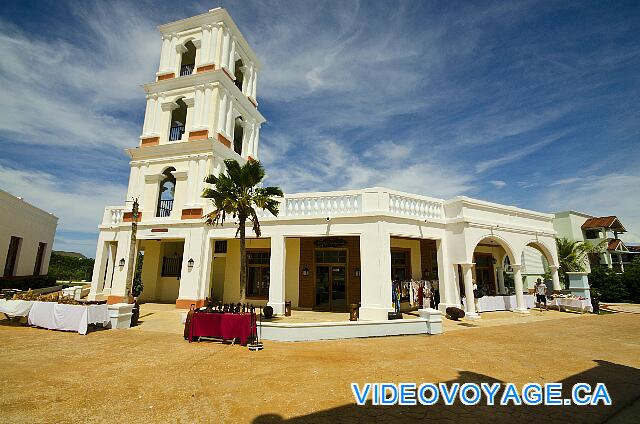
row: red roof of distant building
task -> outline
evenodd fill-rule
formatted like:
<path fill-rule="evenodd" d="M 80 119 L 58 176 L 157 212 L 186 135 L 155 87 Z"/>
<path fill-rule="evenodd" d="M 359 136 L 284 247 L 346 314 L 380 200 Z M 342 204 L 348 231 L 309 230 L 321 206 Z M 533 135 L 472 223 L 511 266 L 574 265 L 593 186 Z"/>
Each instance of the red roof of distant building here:
<path fill-rule="evenodd" d="M 610 239 L 608 243 L 607 251 L 608 250 L 614 250 L 612 251 L 619 250 L 620 246 L 624 246 L 621 240 L 619 239 Z"/>
<path fill-rule="evenodd" d="M 605 217 L 600 217 L 590 218 L 586 220 L 584 224 L 582 224 L 581 229 L 586 229 L 605 228 L 615 230 L 619 232 L 626 232 L 626 230 L 616 216 L 609 216 Z"/>
<path fill-rule="evenodd" d="M 640 245 L 627 245 L 627 247 L 630 252 L 639 253 L 640 253 Z"/>

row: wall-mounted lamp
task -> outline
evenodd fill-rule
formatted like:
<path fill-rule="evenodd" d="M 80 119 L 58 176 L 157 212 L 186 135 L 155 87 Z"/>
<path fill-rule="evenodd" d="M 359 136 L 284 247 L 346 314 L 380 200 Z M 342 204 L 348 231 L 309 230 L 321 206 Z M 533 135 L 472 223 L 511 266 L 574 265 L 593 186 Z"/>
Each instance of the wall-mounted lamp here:
<path fill-rule="evenodd" d="M 309 272 L 310 272 L 307 266 L 305 265 L 302 271 L 302 275 L 305 276 L 309 276 Z"/>
<path fill-rule="evenodd" d="M 121 258 L 120 262 L 119 260 L 119 267 L 122 269 L 124 267 L 125 263 L 125 259 L 124 258 Z"/>
<path fill-rule="evenodd" d="M 355 268 L 354 272 L 354 276 L 356 277 L 360 277 L 361 273 L 360 268 Z"/>
<path fill-rule="evenodd" d="M 189 259 L 188 264 L 187 262 L 188 266 L 189 271 L 191 271 L 194 265 L 194 261 L 191 257 L 191 259 Z"/>

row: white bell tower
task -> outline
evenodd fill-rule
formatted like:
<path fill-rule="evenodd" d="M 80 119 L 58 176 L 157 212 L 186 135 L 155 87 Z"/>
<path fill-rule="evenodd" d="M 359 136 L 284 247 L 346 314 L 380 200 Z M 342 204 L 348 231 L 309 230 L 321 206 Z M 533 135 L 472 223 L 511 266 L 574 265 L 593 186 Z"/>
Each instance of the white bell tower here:
<path fill-rule="evenodd" d="M 256 89 L 261 63 L 226 10 L 217 8 L 203 14 L 159 26 L 162 40 L 159 69 L 154 82 L 143 85 L 147 101 L 143 127 L 138 147 L 126 150 L 132 159 L 127 201 L 135 197 L 140 199 L 143 220 L 159 218 L 194 219 L 201 217 L 207 206 L 200 197 L 204 186 L 203 178 L 210 173 L 219 174 L 224 168 L 223 160 L 231 158 L 243 162 L 250 158 L 258 159 L 259 129 L 265 120 L 258 110 Z M 171 208 L 161 207 L 162 195 L 171 196 Z M 172 185 L 170 190 L 158 190 L 168 178 Z"/>

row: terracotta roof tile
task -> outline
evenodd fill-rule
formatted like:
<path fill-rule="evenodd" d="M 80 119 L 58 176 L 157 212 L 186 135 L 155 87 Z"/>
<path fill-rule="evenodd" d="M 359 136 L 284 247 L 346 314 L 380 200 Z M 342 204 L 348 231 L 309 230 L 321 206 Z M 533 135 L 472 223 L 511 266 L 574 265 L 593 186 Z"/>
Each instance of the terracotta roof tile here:
<path fill-rule="evenodd" d="M 583 229 L 601 228 L 614 229 L 620 231 L 625 232 L 626 230 L 622 225 L 616 216 L 608 216 L 606 217 L 599 217 L 591 218 L 587 219 L 581 227 Z"/>

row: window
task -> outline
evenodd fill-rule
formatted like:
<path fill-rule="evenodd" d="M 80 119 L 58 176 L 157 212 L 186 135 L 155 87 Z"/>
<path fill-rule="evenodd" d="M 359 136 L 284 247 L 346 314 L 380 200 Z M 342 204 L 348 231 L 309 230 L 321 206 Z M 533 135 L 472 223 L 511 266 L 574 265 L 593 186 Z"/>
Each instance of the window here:
<path fill-rule="evenodd" d="M 22 238 L 18 237 L 12 236 L 10 242 L 7 254 L 4 271 L 4 276 L 14 276 L 16 271 L 16 265 L 19 254 L 20 247 Z"/>
<path fill-rule="evenodd" d="M 171 213 L 173 206 L 175 191 L 176 180 L 172 173 L 176 169 L 172 167 L 164 171 L 164 179 L 160 182 L 157 212 L 156 217 L 169 217 Z"/>
<path fill-rule="evenodd" d="M 397 280 L 404 281 L 410 279 L 409 264 L 409 251 L 401 250 L 391 250 L 391 263 L 392 271 L 391 273 L 392 279 Z"/>
<path fill-rule="evenodd" d="M 180 277 L 181 273 L 182 264 L 183 258 L 182 256 L 178 256 L 172 257 L 163 257 L 161 277 Z"/>
<path fill-rule="evenodd" d="M 247 297 L 262 298 L 268 298 L 270 279 L 270 251 L 262 251 L 252 250 L 247 252 Z"/>
<path fill-rule="evenodd" d="M 347 251 L 342 249 L 343 250 L 316 250 L 316 263 L 320 264 L 323 263 L 327 263 L 332 264 L 330 263 L 341 264 L 347 262 Z"/>
<path fill-rule="evenodd" d="M 181 59 L 180 76 L 192 75 L 195 64 L 196 48 L 192 41 L 188 41 L 188 42 L 184 44 Z"/>
<path fill-rule="evenodd" d="M 586 230 L 585 233 L 585 238 L 588 239 L 595 239 L 599 238 L 599 233 L 601 233 L 597 230 Z"/>
<path fill-rule="evenodd" d="M 242 92 L 244 77 L 243 69 L 244 71 L 244 65 L 241 59 L 238 59 L 235 63 L 235 67 L 234 65 L 235 71 L 235 79 L 234 83 Z"/>
<path fill-rule="evenodd" d="M 174 106 L 174 108 L 171 113 L 171 123 L 169 135 L 169 141 L 174 141 L 181 140 L 183 135 L 185 131 L 185 127 L 187 111 L 187 106 L 185 102 L 184 102 L 182 98 L 176 100 L 177 107 Z"/>
<path fill-rule="evenodd" d="M 234 142 L 234 150 L 237 154 L 242 155 L 242 149 L 244 133 L 244 122 L 242 117 L 237 117 L 235 120 L 234 134 L 233 138 Z"/>
<path fill-rule="evenodd" d="M 214 253 L 218 253 L 222 254 L 223 253 L 227 253 L 227 241 L 225 240 L 218 240 L 220 241 L 215 241 L 214 249 Z"/>
<path fill-rule="evenodd" d="M 40 242 L 38 246 L 38 250 L 37 252 L 36 259 L 34 267 L 33 275 L 41 275 L 42 271 L 42 264 L 46 247 L 46 243 L 45 243 Z"/>

